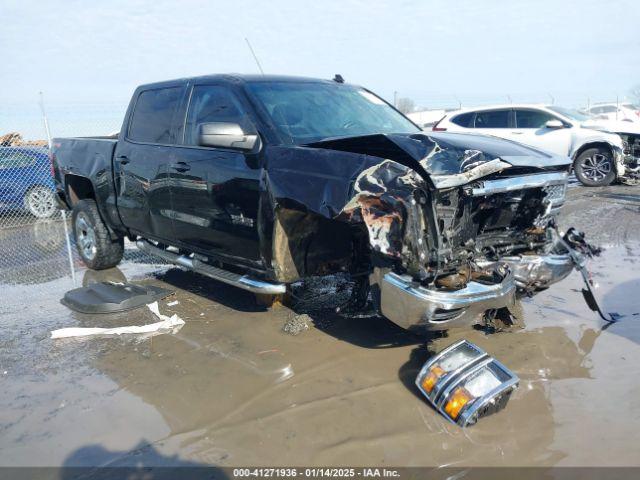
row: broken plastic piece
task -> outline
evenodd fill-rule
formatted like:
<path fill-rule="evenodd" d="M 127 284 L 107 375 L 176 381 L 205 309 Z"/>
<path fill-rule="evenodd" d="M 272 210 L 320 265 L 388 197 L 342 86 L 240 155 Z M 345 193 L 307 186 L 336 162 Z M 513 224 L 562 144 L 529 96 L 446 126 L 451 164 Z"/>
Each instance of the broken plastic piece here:
<path fill-rule="evenodd" d="M 583 297 L 588 306 L 592 311 L 596 311 L 603 320 L 609 323 L 615 323 L 623 316 L 614 312 L 605 313 L 600 306 L 595 295 L 595 286 L 590 274 L 586 266 L 586 258 L 597 256 L 601 253 L 601 249 L 588 244 L 584 239 L 584 234 L 572 228 L 568 230 L 565 235 L 561 235 L 556 226 L 556 230 L 561 243 L 567 249 L 576 268 L 580 273 L 587 288 L 582 290 Z"/>
<path fill-rule="evenodd" d="M 132 326 L 109 328 L 78 328 L 74 327 L 55 330 L 51 332 L 51 339 L 88 336 L 95 335 L 116 335 L 129 334 L 166 333 L 170 332 L 174 333 L 182 327 L 185 323 L 182 319 L 175 314 L 170 317 L 160 314 L 157 302 L 155 302 L 146 306 L 162 321 L 151 324 L 139 326 Z"/>
<path fill-rule="evenodd" d="M 67 292 L 61 300 L 62 304 L 75 311 L 82 313 L 94 314 L 105 313 L 115 313 L 135 309 L 151 303 L 174 293 L 170 290 L 150 285 L 136 285 L 127 283 L 101 282 Z"/>

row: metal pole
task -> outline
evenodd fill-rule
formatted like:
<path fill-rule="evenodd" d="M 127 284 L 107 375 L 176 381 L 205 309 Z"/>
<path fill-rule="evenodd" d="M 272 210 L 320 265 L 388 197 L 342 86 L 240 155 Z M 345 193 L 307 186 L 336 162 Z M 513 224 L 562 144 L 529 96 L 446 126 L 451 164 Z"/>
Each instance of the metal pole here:
<path fill-rule="evenodd" d="M 74 265 L 73 261 L 73 257 L 67 224 L 66 210 L 61 210 L 61 214 L 63 222 L 64 229 L 67 249 L 69 264 L 71 272 L 72 280 L 74 287 L 76 286 L 76 281 Z"/>
<path fill-rule="evenodd" d="M 43 117 L 44 125 L 49 149 L 51 150 L 52 144 L 51 134 L 47 117 L 44 104 L 43 93 L 42 91 L 39 92 L 40 102 L 39 100 L 42 115 Z"/>

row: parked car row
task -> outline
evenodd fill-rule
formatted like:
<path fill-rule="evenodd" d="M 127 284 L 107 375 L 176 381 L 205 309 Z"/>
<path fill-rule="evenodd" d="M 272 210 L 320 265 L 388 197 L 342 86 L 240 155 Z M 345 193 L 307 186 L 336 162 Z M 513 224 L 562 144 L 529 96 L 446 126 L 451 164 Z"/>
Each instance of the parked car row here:
<path fill-rule="evenodd" d="M 640 106 L 630 103 L 600 103 L 587 108 L 585 112 L 590 115 L 600 119 L 619 121 L 636 122 L 640 122 Z"/>
<path fill-rule="evenodd" d="M 640 124 L 593 117 L 574 110 L 552 105 L 520 104 L 510 104 L 460 110 L 446 114 L 432 127 L 432 131 L 443 131 L 473 133 L 499 137 L 527 145 L 571 159 L 575 175 L 582 184 L 589 186 L 604 186 L 610 184 L 617 179 L 629 183 L 637 183 L 640 179 Z"/>

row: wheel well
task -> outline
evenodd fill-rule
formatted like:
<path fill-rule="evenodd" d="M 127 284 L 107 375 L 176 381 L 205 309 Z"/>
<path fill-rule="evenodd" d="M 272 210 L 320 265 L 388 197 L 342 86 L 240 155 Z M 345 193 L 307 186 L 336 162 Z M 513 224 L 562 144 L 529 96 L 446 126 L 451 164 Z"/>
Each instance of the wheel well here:
<path fill-rule="evenodd" d="M 86 199 L 95 199 L 95 192 L 92 184 L 90 180 L 84 177 L 73 175 L 66 175 L 65 180 L 65 185 L 67 197 L 70 206 L 77 204 L 79 200 Z"/>
<path fill-rule="evenodd" d="M 309 276 L 324 275 L 342 272 L 352 272 L 361 271 L 368 255 L 368 234 L 364 225 L 333 220 L 314 213 L 283 208 L 276 211 L 272 247 L 272 264 L 278 281 L 290 283 Z"/>
<path fill-rule="evenodd" d="M 592 148 L 603 148 L 607 150 L 613 155 L 613 150 L 610 144 L 603 142 L 594 142 L 583 145 L 579 148 L 573 156 L 573 162 L 586 150 Z"/>

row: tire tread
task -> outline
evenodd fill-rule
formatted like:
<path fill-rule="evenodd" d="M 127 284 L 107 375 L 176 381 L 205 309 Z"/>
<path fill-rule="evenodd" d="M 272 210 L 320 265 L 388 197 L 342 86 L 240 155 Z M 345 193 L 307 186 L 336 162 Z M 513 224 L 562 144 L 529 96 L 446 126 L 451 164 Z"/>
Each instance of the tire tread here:
<path fill-rule="evenodd" d="M 82 199 L 73 208 L 72 222 L 74 235 L 77 241 L 75 226 L 78 213 L 83 212 L 88 216 L 94 228 L 96 244 L 96 257 L 92 260 L 85 259 L 78 247 L 78 252 L 86 265 L 93 270 L 101 270 L 114 267 L 119 264 L 122 259 L 124 251 L 124 238 L 119 238 L 115 241 L 111 239 L 110 233 L 103 221 L 100 215 L 95 201 L 91 199 Z"/>

